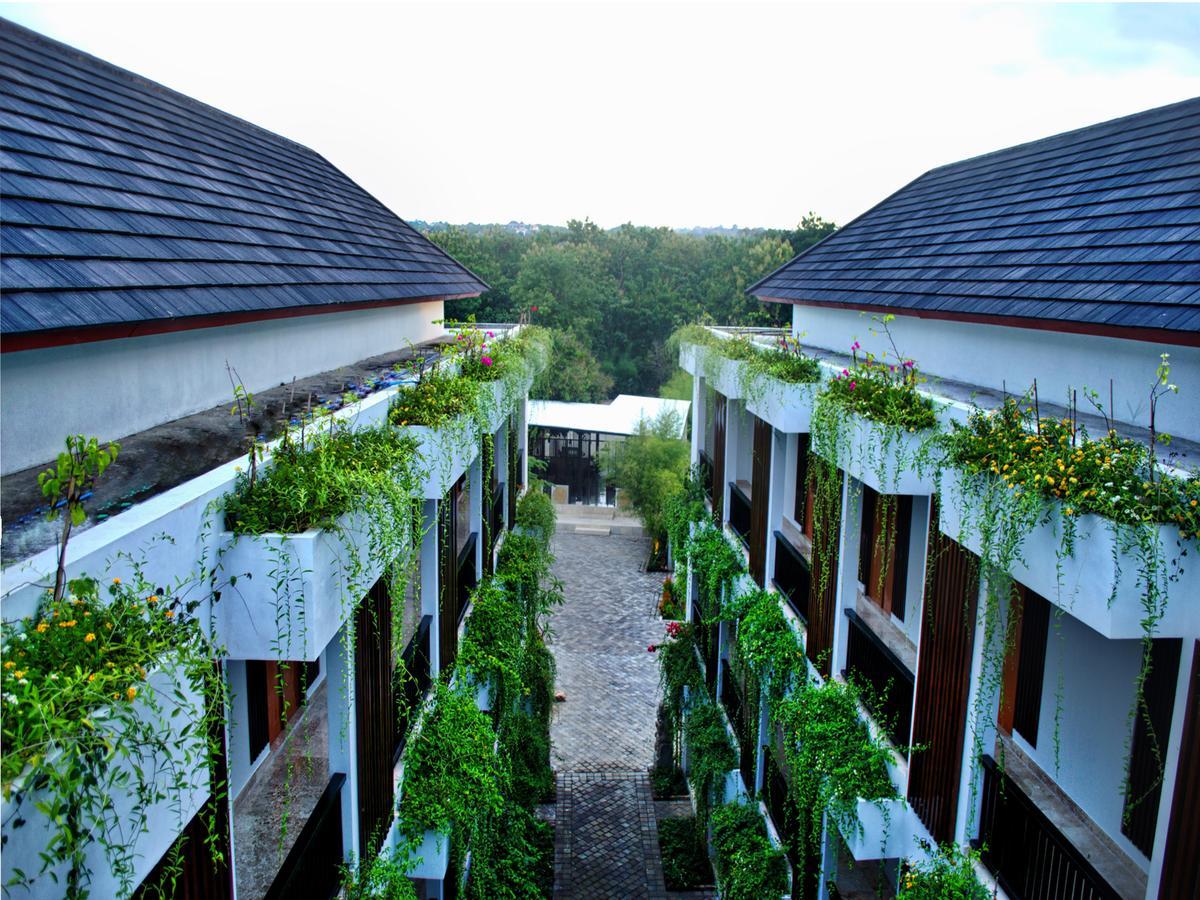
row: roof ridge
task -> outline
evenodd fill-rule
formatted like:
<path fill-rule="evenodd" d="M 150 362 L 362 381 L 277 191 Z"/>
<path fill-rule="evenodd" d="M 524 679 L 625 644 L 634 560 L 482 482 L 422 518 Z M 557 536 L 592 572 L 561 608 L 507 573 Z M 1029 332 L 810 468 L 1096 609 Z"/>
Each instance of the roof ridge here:
<path fill-rule="evenodd" d="M 186 105 L 210 112 L 222 118 L 235 121 L 263 135 L 286 143 L 311 154 L 316 152 L 307 145 L 175 89 L 74 46 L 50 37 L 0 15 L 0 31 L 7 29 L 17 33 L 23 38 L 42 45 L 44 49 L 83 61 L 90 65 L 100 65 L 117 77 L 153 91 L 169 95 Z"/>

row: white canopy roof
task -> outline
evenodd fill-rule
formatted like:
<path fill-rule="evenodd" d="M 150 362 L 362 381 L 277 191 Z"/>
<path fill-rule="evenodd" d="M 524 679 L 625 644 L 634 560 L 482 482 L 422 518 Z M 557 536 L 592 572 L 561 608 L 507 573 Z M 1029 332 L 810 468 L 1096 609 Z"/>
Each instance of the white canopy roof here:
<path fill-rule="evenodd" d="M 529 408 L 529 425 L 534 426 L 611 434 L 629 435 L 636 432 L 639 421 L 643 419 L 654 420 L 665 410 L 674 410 L 680 414 L 680 438 L 684 436 L 684 427 L 690 412 L 690 401 L 628 395 L 618 395 L 610 404 L 600 404 L 551 401 L 531 401 Z"/>

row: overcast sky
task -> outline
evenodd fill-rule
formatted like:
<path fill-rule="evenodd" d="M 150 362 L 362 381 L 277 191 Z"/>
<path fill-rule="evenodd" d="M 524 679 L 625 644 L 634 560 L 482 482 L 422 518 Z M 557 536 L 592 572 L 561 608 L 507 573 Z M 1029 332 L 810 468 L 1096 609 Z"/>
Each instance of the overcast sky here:
<path fill-rule="evenodd" d="M 317 149 L 405 219 L 557 223 L 586 216 L 601 224 L 792 226 L 809 210 L 842 224 L 932 166 L 1200 94 L 1200 5 L 865 5 L 638 3 L 468 4 L 463 2 L 367 4 L 160 3 L 1 4 L 0 14 Z"/>

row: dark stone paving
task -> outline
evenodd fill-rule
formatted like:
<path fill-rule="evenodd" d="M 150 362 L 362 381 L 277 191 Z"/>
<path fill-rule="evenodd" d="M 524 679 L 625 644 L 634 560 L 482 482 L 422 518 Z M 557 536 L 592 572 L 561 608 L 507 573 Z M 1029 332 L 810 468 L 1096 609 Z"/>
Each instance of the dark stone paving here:
<path fill-rule="evenodd" d="M 656 657 L 645 648 L 664 639 L 666 630 L 655 612 L 663 575 L 643 571 L 650 544 L 644 538 L 559 533 L 554 536 L 555 574 L 563 581 L 566 601 L 552 616 L 550 641 L 558 666 L 557 688 L 566 693 L 566 703 L 556 704 L 552 724 L 552 760 L 558 774 L 557 787 L 554 898 L 666 898 L 657 839 L 655 810 L 647 771 L 652 763 L 658 691 Z"/>

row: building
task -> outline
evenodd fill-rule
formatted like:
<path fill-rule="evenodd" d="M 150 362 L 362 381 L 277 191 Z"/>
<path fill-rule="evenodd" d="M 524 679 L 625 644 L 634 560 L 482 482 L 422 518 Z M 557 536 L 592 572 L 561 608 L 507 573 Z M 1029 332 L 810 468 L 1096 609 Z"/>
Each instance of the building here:
<path fill-rule="evenodd" d="M 86 869 L 92 897 L 146 893 L 166 874 L 178 874 L 177 897 L 229 897 L 330 896 L 338 887 L 338 864 L 388 842 L 406 721 L 396 721 L 397 692 L 407 692 L 410 711 L 455 654 L 471 587 L 491 566 L 526 480 L 526 395 L 537 354 L 517 357 L 503 379 L 479 384 L 480 413 L 440 426 L 411 429 L 415 450 L 404 506 L 386 542 L 353 511 L 297 534 L 238 532 L 226 517 L 227 503 L 248 484 L 243 468 L 268 474 L 282 441 L 303 445 L 303 432 L 390 428 L 391 407 L 421 372 L 455 357 L 456 332 L 440 325 L 445 299 L 476 296 L 487 286 L 312 150 L 93 57 L 0 19 L 0 107 L 3 111 L 2 333 L 4 542 L 0 592 L 7 624 L 35 615 L 55 574 L 58 525 L 47 525 L 36 473 L 53 464 L 68 434 L 121 442 L 117 460 L 99 480 L 66 551 L 66 573 L 127 585 L 162 585 L 145 603 L 164 602 L 187 584 L 196 605 L 179 606 L 218 648 L 221 691 L 128 688 L 130 703 L 159 692 L 165 730 L 131 749 L 123 779 L 107 784 L 111 808 L 80 813 L 61 795 L 68 827 L 83 815 L 93 838 L 54 849 L 54 827 L 37 807 L 45 790 L 18 777 L 4 803 L 4 880 L 11 896 L 47 896 Z M 204 721 L 214 741 L 213 769 L 176 756 Z M 520 325 L 488 326 L 486 341 L 518 347 Z M 162 660 L 146 678 L 171 680 L 172 665 Z M 9 881 L 21 872 L 34 880 L 25 890 Z"/>
<path fill-rule="evenodd" d="M 1200 460 L 1200 191 L 1195 170 L 1200 98 L 958 162 L 928 172 L 748 289 L 761 300 L 793 305 L 789 332 L 752 338 L 767 349 L 795 340 L 820 369 L 820 384 L 747 379 L 737 354 L 721 352 L 737 329 L 716 329 L 682 348 L 680 364 L 694 375 L 693 460 L 705 471 L 709 506 L 744 556 L 751 581 L 775 589 L 818 680 L 848 677 L 874 690 L 863 716 L 896 747 L 888 772 L 897 799 L 859 805 L 859 829 L 839 830 L 828 815 L 821 857 L 792 856 L 796 884 L 849 896 L 865 871 L 895 887 L 900 861 L 927 858 L 925 842 L 983 846 L 983 873 L 1011 897 L 1193 898 L 1200 884 L 1200 644 L 1198 538 L 1161 525 L 1141 557 L 1098 515 L 1079 517 L 1073 539 L 1064 538 L 1072 511 L 1050 503 L 1044 517 L 1021 531 L 994 506 L 974 506 L 952 468 L 922 454 L 925 437 L 1037 387 L 1021 405 L 1038 405 L 1044 422 L 1061 416 L 1101 437 L 1109 427 L 1146 445 L 1151 428 L 1174 435 L 1170 452 L 1159 445 L 1159 476 L 1184 480 Z M 831 384 L 853 392 L 869 352 L 881 380 L 913 360 L 928 380 L 916 389 L 937 418 L 925 432 L 889 431 L 852 407 L 832 417 L 821 393 Z M 743 772 L 765 794 L 778 832 L 793 829 L 781 738 L 763 721 Z M 725 621 L 707 643 L 709 676 L 735 724 L 754 698 L 729 664 L 738 624 Z M 1164 352 L 1179 392 L 1152 408 L 1149 399 Z M 692 611 L 715 607 L 691 584 Z M 1107 412 L 1108 423 L 1084 399 L 1090 389 Z M 821 476 L 832 493 L 820 502 L 813 493 Z"/>
<path fill-rule="evenodd" d="M 553 485 L 566 487 L 565 502 L 589 505 L 615 505 L 617 488 L 603 479 L 601 471 L 601 454 L 607 446 L 637 432 L 643 422 L 652 423 L 662 415 L 672 413 L 678 418 L 678 438 L 686 438 L 690 402 L 629 395 L 619 395 L 607 404 L 536 400 L 530 404 L 530 455 L 547 463 L 543 478 Z"/>

